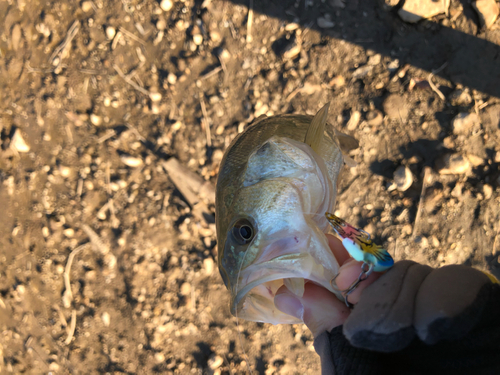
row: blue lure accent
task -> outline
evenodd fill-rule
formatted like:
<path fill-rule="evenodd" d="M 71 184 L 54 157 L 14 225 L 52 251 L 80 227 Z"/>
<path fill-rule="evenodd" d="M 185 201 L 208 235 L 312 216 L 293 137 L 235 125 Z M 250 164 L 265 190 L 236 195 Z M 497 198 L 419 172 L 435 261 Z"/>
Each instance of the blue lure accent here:
<path fill-rule="evenodd" d="M 371 240 L 371 235 L 363 230 L 354 227 L 346 222 L 342 219 L 328 212 L 325 215 L 338 237 L 342 238 L 342 243 L 348 252 L 355 260 L 363 262 L 361 269 L 361 273 L 357 280 L 345 291 L 345 302 L 348 307 L 352 307 L 348 300 L 348 295 L 354 291 L 361 281 L 365 280 L 371 272 L 383 272 L 394 266 L 394 260 L 387 250 L 376 244 Z"/>

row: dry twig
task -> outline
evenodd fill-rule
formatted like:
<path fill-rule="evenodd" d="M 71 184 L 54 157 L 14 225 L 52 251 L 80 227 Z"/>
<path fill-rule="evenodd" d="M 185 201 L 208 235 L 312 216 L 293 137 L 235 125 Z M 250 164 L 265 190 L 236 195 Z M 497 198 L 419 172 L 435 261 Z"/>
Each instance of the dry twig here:
<path fill-rule="evenodd" d="M 446 61 L 440 68 L 439 68 L 435 70 L 430 73 L 427 79 L 431 88 L 441 99 L 441 100 L 445 101 L 445 99 L 446 99 L 444 95 L 437 87 L 433 82 L 432 79 L 435 74 L 437 74 L 443 70 L 448 64 Z"/>
<path fill-rule="evenodd" d="M 211 147 L 212 144 L 211 139 L 211 135 L 210 124 L 206 107 L 203 97 L 204 96 L 200 93 L 199 98 L 200 96 L 200 103 L 203 115 L 203 120 L 205 124 L 206 137 L 207 141 L 207 147 Z"/>
<path fill-rule="evenodd" d="M 68 259 L 63 276 L 64 281 L 65 285 L 65 291 L 63 295 L 63 305 L 67 308 L 71 306 L 71 303 L 73 299 L 73 296 L 71 288 L 70 277 L 71 267 L 74 259 L 77 254 L 87 247 L 88 243 L 87 243 L 78 247 L 71 252 Z"/>
<path fill-rule="evenodd" d="M 427 186 L 427 179 L 430 172 L 430 167 L 425 167 L 424 170 L 424 174 L 422 183 L 422 187 L 419 200 L 419 204 L 418 206 L 414 224 L 412 234 L 412 238 L 415 238 L 417 234 L 417 231 L 420 218 L 422 213 L 423 207 L 423 201 L 425 194 Z"/>
<path fill-rule="evenodd" d="M 107 254 L 109 251 L 109 247 L 106 245 L 104 243 L 96 232 L 86 224 L 82 224 L 81 228 L 84 230 L 89 237 L 91 243 L 94 250 L 102 254 Z"/>
<path fill-rule="evenodd" d="M 141 87 L 124 74 L 122 70 L 115 64 L 114 63 L 113 67 L 115 70 L 125 82 L 132 86 L 135 89 L 145 95 L 150 96 L 150 92 L 145 89 Z"/>
<path fill-rule="evenodd" d="M 131 32 L 127 30 L 122 27 L 120 27 L 119 30 L 121 32 L 126 36 L 139 43 L 143 45 L 146 45 L 146 42 Z"/>
<path fill-rule="evenodd" d="M 80 28 L 80 23 L 77 19 L 72 25 L 68 31 L 65 38 L 61 44 L 56 48 L 49 59 L 49 63 L 53 66 L 55 61 L 59 56 L 59 60 L 56 65 L 56 69 L 60 66 L 62 62 L 62 58 L 64 54 L 71 42 L 77 34 Z"/>
<path fill-rule="evenodd" d="M 252 35 L 251 34 L 252 30 L 253 16 L 253 0 L 250 0 L 249 4 L 249 8 L 247 22 L 247 29 L 246 42 L 247 44 L 251 43 L 252 39 Z"/>
<path fill-rule="evenodd" d="M 73 309 L 72 312 L 70 326 L 68 336 L 65 341 L 65 344 L 68 345 L 71 343 L 72 338 L 73 338 L 76 327 L 76 310 Z"/>

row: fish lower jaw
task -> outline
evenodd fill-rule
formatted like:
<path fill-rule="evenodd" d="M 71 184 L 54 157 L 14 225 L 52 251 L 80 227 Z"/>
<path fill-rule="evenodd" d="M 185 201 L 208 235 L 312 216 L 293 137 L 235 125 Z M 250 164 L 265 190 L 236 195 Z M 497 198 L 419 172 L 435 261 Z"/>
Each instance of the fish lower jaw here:
<path fill-rule="evenodd" d="M 277 269 L 276 265 L 269 267 L 267 274 L 260 274 L 248 283 L 240 285 L 238 292 L 233 294 L 231 306 L 231 312 L 236 317 L 252 321 L 276 324 L 294 324 L 301 323 L 301 320 L 286 314 L 277 309 L 274 304 L 274 298 L 278 290 L 284 285 L 288 288 L 288 290 L 299 297 L 303 297 L 306 283 L 311 282 L 331 291 L 337 295 L 338 291 L 330 285 L 330 281 L 335 275 L 336 271 L 332 272 L 325 270 L 323 266 L 318 264 L 303 264 L 303 267 L 297 264 L 293 265 L 292 263 L 287 267 Z M 249 280 L 249 278 L 243 277 L 239 280 Z"/>

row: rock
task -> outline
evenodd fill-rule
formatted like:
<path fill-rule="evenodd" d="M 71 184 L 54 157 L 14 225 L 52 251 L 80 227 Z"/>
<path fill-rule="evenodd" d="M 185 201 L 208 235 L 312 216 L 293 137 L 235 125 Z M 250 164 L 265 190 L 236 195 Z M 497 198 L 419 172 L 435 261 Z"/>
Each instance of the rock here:
<path fill-rule="evenodd" d="M 93 8 L 92 1 L 84 1 L 83 3 L 82 1 L 81 7 L 82 11 L 86 13 L 91 11 Z"/>
<path fill-rule="evenodd" d="M 142 166 L 143 164 L 143 160 L 140 158 L 135 157 L 128 155 L 122 155 L 120 158 L 122 162 L 126 165 L 130 167 L 135 167 Z"/>
<path fill-rule="evenodd" d="M 92 124 L 96 126 L 100 126 L 102 123 L 102 117 L 92 113 L 90 116 L 90 120 Z"/>
<path fill-rule="evenodd" d="M 177 81 L 177 76 L 173 73 L 169 73 L 167 77 L 167 82 L 172 85 L 175 85 Z"/>
<path fill-rule="evenodd" d="M 448 98 L 450 102 L 453 106 L 467 106 L 471 104 L 473 99 L 468 88 L 464 88 L 466 89 L 458 89 L 453 92 Z"/>
<path fill-rule="evenodd" d="M 330 0 L 329 3 L 330 6 L 334 7 L 343 8 L 341 9 L 345 8 L 345 2 L 342 0 Z"/>
<path fill-rule="evenodd" d="M 495 0 L 477 0 L 471 4 L 474 8 L 478 14 L 482 24 L 484 26 L 488 29 L 494 24 L 500 12 L 499 6 L 497 4 Z"/>
<path fill-rule="evenodd" d="M 484 164 L 485 162 L 486 161 L 482 158 L 476 155 L 472 154 L 469 154 L 468 153 L 467 158 L 474 167 L 476 167 Z"/>
<path fill-rule="evenodd" d="M 205 258 L 203 261 L 204 268 L 206 275 L 212 275 L 214 268 L 214 262 L 212 258 Z"/>
<path fill-rule="evenodd" d="M 444 175 L 451 174 L 463 174 L 467 173 L 470 169 L 470 163 L 468 159 L 461 155 L 456 153 L 451 154 L 447 154 L 440 158 L 436 162 L 436 168 L 440 174 Z"/>
<path fill-rule="evenodd" d="M 21 153 L 26 153 L 30 151 L 30 148 L 23 138 L 19 129 L 16 129 L 12 138 L 11 142 L 11 146 L 17 151 Z"/>
<path fill-rule="evenodd" d="M 18 50 L 21 44 L 22 32 L 22 30 L 20 24 L 15 24 L 13 28 L 12 27 L 11 38 L 11 43 L 12 47 L 14 50 Z"/>
<path fill-rule="evenodd" d="M 324 29 L 329 28 L 333 28 L 335 25 L 335 23 L 328 18 L 326 17 L 320 17 L 317 19 L 317 23 L 319 27 Z"/>
<path fill-rule="evenodd" d="M 483 192 L 485 199 L 489 199 L 491 198 L 493 193 L 493 189 L 491 185 L 486 184 L 484 185 L 483 186 Z"/>
<path fill-rule="evenodd" d="M 351 116 L 347 124 L 347 129 L 350 131 L 352 131 L 356 129 L 360 121 L 361 117 L 361 113 L 358 111 L 353 111 L 351 114 Z"/>
<path fill-rule="evenodd" d="M 114 27 L 110 26 L 109 25 L 106 29 L 106 35 L 108 39 L 108 40 L 112 40 L 115 37 L 116 33 L 116 29 Z"/>
<path fill-rule="evenodd" d="M 334 77 L 333 77 L 329 83 L 329 86 L 332 87 L 337 88 L 341 87 L 345 85 L 345 79 L 342 75 L 338 75 Z"/>
<path fill-rule="evenodd" d="M 373 69 L 373 65 L 366 65 L 356 69 L 353 73 L 352 78 L 355 79 L 360 79 L 366 77 Z"/>
<path fill-rule="evenodd" d="M 110 323 L 110 314 L 107 312 L 103 312 L 101 316 L 101 319 L 104 325 L 104 326 L 109 327 Z"/>
<path fill-rule="evenodd" d="M 198 46 L 202 44 L 203 42 L 203 36 L 200 34 L 196 34 L 194 35 L 193 36 L 193 43 L 194 41 L 195 45 L 199 45 Z"/>
<path fill-rule="evenodd" d="M 156 28 L 159 30 L 165 30 L 167 26 L 166 20 L 163 18 L 159 18 L 156 24 Z"/>
<path fill-rule="evenodd" d="M 371 126 L 378 126 L 382 124 L 383 122 L 383 115 L 380 111 L 376 110 L 373 110 L 368 113 L 366 117 L 367 123 Z"/>
<path fill-rule="evenodd" d="M 453 133 L 457 135 L 470 133 L 471 131 L 480 127 L 480 121 L 479 116 L 475 113 L 460 113 L 452 120 L 452 125 Z"/>
<path fill-rule="evenodd" d="M 399 5 L 400 1 L 401 0 L 384 0 L 386 5 L 391 8 L 396 6 Z"/>
<path fill-rule="evenodd" d="M 411 172 L 409 168 L 406 166 L 400 165 L 395 171 L 393 177 L 398 190 L 403 192 L 409 189 L 413 182 L 413 177 Z"/>
<path fill-rule="evenodd" d="M 427 19 L 435 16 L 442 13 L 446 13 L 449 7 L 449 0 L 441 0 L 437 1 L 433 0 L 406 0 L 402 8 L 398 12 L 399 16 L 406 22 L 415 23 L 424 18 Z"/>
<path fill-rule="evenodd" d="M 219 368 L 223 363 L 223 358 L 217 355 L 213 354 L 209 357 L 209 358 L 207 362 L 208 365 L 211 370 L 215 370 Z"/>
<path fill-rule="evenodd" d="M 400 95 L 396 94 L 391 94 L 384 100 L 383 107 L 385 114 L 392 120 L 406 121 L 408 117 L 408 109 L 405 101 Z"/>
<path fill-rule="evenodd" d="M 500 103 L 495 105 L 488 105 L 480 114 L 481 118 L 481 122 L 484 128 L 489 130 L 494 133 L 497 132 L 500 127 Z"/>
<path fill-rule="evenodd" d="M 162 97 L 162 94 L 158 92 L 150 92 L 150 94 L 149 95 L 152 102 L 157 102 L 161 101 Z"/>
<path fill-rule="evenodd" d="M 162 0 L 160 4 L 161 9 L 166 12 L 171 10 L 173 6 L 173 4 L 172 0 Z"/>
<path fill-rule="evenodd" d="M 371 56 L 370 56 L 368 60 L 367 65 L 374 66 L 375 66 L 381 63 L 382 58 L 381 54 L 376 54 Z"/>

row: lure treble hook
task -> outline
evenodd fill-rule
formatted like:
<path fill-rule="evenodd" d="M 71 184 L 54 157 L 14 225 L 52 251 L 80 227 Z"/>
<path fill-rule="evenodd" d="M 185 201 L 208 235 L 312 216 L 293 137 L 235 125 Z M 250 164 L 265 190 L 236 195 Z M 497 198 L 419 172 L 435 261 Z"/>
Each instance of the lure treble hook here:
<path fill-rule="evenodd" d="M 375 244 L 372 240 L 370 234 L 349 224 L 342 219 L 326 211 L 325 215 L 338 237 L 342 240 L 342 244 L 353 258 L 358 261 L 362 261 L 361 272 L 357 280 L 352 283 L 350 287 L 343 291 L 346 305 L 350 308 L 354 307 L 348 300 L 348 296 L 355 290 L 362 281 L 366 280 L 373 271 L 378 272 L 382 272 L 390 268 L 394 265 L 394 260 L 388 252 L 380 246 Z M 333 287 L 333 283 L 338 276 L 338 273 L 330 282 Z"/>

